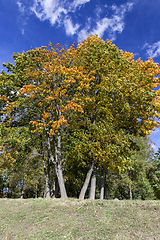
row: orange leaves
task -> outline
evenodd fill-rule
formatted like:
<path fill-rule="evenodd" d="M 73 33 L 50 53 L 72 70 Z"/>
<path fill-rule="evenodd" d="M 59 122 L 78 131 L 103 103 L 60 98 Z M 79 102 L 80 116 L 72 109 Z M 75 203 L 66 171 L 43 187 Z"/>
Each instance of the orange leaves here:
<path fill-rule="evenodd" d="M 42 107 L 42 103 L 40 101 L 38 104 L 39 107 Z"/>
<path fill-rule="evenodd" d="M 79 72 L 80 71 L 83 71 L 83 67 L 78 67 Z"/>
<path fill-rule="evenodd" d="M 21 89 L 19 94 L 26 94 L 38 91 L 39 90 L 38 86 L 32 85 L 24 85 L 22 89 Z"/>
<path fill-rule="evenodd" d="M 134 54 L 120 50 L 110 41 L 105 42 L 96 35 L 92 35 L 79 44 L 75 50 L 74 44 L 68 49 L 60 48 L 59 44 L 54 48 L 50 42 L 48 50 L 46 47 L 36 48 L 17 56 L 17 67 L 26 65 L 20 69 L 22 73 L 15 79 L 24 79 L 24 85 L 21 90 L 18 97 L 22 105 L 24 103 L 25 108 L 31 109 L 34 117 L 37 116 L 37 120 L 44 124 L 43 126 L 36 122 L 32 125 L 37 128 L 43 128 L 52 126 L 51 134 L 62 125 L 67 124 L 65 119 L 71 119 L 74 115 L 81 116 L 78 112 L 86 114 L 90 114 L 89 119 L 92 119 L 92 114 L 101 122 L 101 118 L 113 123 L 117 126 L 138 129 L 140 125 L 138 125 L 136 119 L 142 118 L 144 123 L 149 118 L 155 116 L 155 111 L 160 111 L 159 92 L 156 94 L 151 90 L 159 85 L 159 80 L 157 76 L 160 74 L 160 69 L 159 65 L 154 63 L 152 58 L 144 62 L 140 59 L 134 60 Z M 8 111 L 12 111 L 13 106 L 9 104 L 10 108 Z M 151 124 L 146 123 L 146 127 L 150 128 Z M 63 113 L 63 118 L 59 115 Z M 7 101 L 7 97 L 3 100 Z"/>
<path fill-rule="evenodd" d="M 81 106 L 76 103 L 70 101 L 66 101 L 67 105 L 63 108 L 62 112 L 64 112 L 68 110 L 72 110 L 81 112 L 82 114 L 83 112 L 83 110 Z"/>
<path fill-rule="evenodd" d="M 45 113 L 42 115 L 44 119 L 48 118 L 51 114 L 49 113 Z"/>
<path fill-rule="evenodd" d="M 123 52 L 123 57 L 128 60 L 131 61 L 134 57 L 133 53 L 128 52 L 124 51 L 126 52 Z"/>
<path fill-rule="evenodd" d="M 49 102 L 56 100 L 58 98 L 55 96 L 51 96 L 53 95 L 47 97 L 44 99 L 47 103 L 51 103 Z"/>
<path fill-rule="evenodd" d="M 29 96 L 30 99 L 34 98 L 35 95 L 33 94 Z"/>
<path fill-rule="evenodd" d="M 51 127 L 50 131 L 50 135 L 52 135 L 58 131 L 62 126 L 68 126 L 67 120 L 65 119 L 63 115 L 61 115 L 57 121 L 53 121 Z"/>
<path fill-rule="evenodd" d="M 5 96 L 0 96 L 0 100 L 7 101 L 8 101 L 8 98 Z"/>

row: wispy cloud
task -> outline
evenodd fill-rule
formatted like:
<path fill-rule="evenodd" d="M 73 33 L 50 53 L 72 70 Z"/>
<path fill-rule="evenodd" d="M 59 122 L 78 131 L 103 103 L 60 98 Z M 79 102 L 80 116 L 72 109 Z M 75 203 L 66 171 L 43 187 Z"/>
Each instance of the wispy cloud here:
<path fill-rule="evenodd" d="M 72 8 L 75 9 L 78 7 L 81 7 L 81 5 L 86 4 L 88 2 L 90 2 L 90 0 L 74 0 L 72 4 L 71 5 L 71 10 Z"/>
<path fill-rule="evenodd" d="M 22 29 L 22 35 L 24 35 L 24 29 Z"/>
<path fill-rule="evenodd" d="M 21 2 L 17 1 L 17 4 L 20 12 L 23 13 L 24 13 L 25 9 L 25 7 L 23 6 Z"/>
<path fill-rule="evenodd" d="M 143 47 L 144 50 L 146 47 L 146 53 L 149 58 L 152 58 L 160 56 L 160 41 L 157 42 L 152 45 L 149 45 L 147 42 Z"/>
<path fill-rule="evenodd" d="M 53 25 L 57 22 L 60 23 L 63 13 L 65 15 L 67 14 L 67 10 L 64 8 L 62 4 L 60 4 L 60 1 L 54 2 L 56 1 L 50 0 L 34 0 L 34 4 L 33 5 L 30 9 L 41 21 L 48 20 L 50 21 L 51 25 Z"/>
<path fill-rule="evenodd" d="M 70 4 L 65 0 L 56 0 L 58 1 L 50 0 L 34 0 L 34 4 L 33 5 L 30 9 L 41 21 L 48 20 L 52 26 L 56 24 L 58 24 L 58 26 L 64 26 L 65 30 L 67 35 L 74 35 L 80 26 L 78 23 L 73 24 L 73 22 L 70 15 L 71 12 L 75 12 L 77 8 L 81 6 L 90 1 L 91 0 L 75 0 Z"/>
<path fill-rule="evenodd" d="M 66 30 L 66 34 L 69 35 L 74 35 L 76 33 L 80 26 L 79 24 L 74 24 L 76 25 L 73 24 L 71 19 L 70 18 L 66 18 L 64 24 Z"/>
<path fill-rule="evenodd" d="M 24 15 L 27 11 L 28 13 L 28 10 L 26 6 L 24 6 L 19 0 L 15 3 L 18 5 L 19 12 L 20 10 L 20 15 L 18 16 L 17 21 L 19 22 L 20 28 L 22 35 L 24 35 L 25 31 L 25 26 L 27 23 L 28 16 L 23 17 L 25 16 Z"/>
<path fill-rule="evenodd" d="M 93 34 L 97 33 L 101 38 L 106 30 L 107 31 L 110 39 L 113 40 L 115 40 L 116 36 L 116 32 L 121 33 L 122 33 L 123 30 L 125 25 L 125 20 L 124 22 L 125 14 L 126 12 L 131 11 L 131 10 L 133 6 L 135 4 L 130 2 L 119 6 L 115 5 L 110 6 L 112 7 L 106 6 L 104 7 L 109 8 L 112 10 L 112 13 L 110 17 L 105 17 L 101 19 L 100 16 L 99 14 L 98 18 L 97 20 L 96 18 L 96 24 L 94 28 L 93 29 L 88 26 L 87 26 L 78 33 L 78 39 L 81 40 L 85 38 L 89 34 Z M 99 11 L 99 13 L 100 15 L 101 11 Z"/>
<path fill-rule="evenodd" d="M 85 24 L 78 22 L 77 17 L 76 19 L 77 23 L 73 17 L 73 13 L 77 13 L 77 10 L 80 17 L 80 9 L 90 2 L 90 0 L 75 0 L 71 2 L 64 0 L 33 0 L 33 4 L 30 8 L 30 13 L 35 14 L 40 21 L 48 20 L 53 27 L 56 23 L 56 26 L 65 28 L 66 35 L 72 35 L 77 34 L 78 40 L 82 40 L 88 36 L 88 34 L 93 34 L 97 33 L 101 37 L 103 36 L 104 32 L 108 31 L 108 37 L 114 40 L 116 37 L 116 33 L 122 33 L 125 25 L 125 16 L 126 12 L 128 12 L 132 10 L 134 2 L 130 2 L 123 4 L 119 6 L 115 5 L 109 6 L 110 5 L 99 6 L 95 5 L 95 9 L 96 11 L 92 12 L 90 16 L 86 16 L 86 20 Z M 21 12 L 25 10 L 25 9 L 20 0 L 17 3 Z M 108 17 L 108 11 L 111 14 Z M 103 18 L 101 16 L 103 12 Z"/>

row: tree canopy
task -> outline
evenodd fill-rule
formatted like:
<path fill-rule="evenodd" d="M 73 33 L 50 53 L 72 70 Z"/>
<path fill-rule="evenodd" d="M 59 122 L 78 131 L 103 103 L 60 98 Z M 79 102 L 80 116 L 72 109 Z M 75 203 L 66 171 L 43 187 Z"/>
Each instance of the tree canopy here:
<path fill-rule="evenodd" d="M 159 91 L 152 90 L 159 85 L 159 77 L 160 69 L 158 64 L 151 59 L 144 61 L 140 59 L 134 60 L 133 54 L 121 50 L 109 41 L 104 41 L 96 35 L 92 35 L 76 46 L 72 45 L 68 48 L 61 48 L 58 43 L 54 48 L 50 42 L 49 47 L 34 48 L 26 52 L 13 54 L 14 64 L 8 63 L 4 65 L 8 72 L 2 71 L 0 77 L 0 107 L 1 121 L 0 125 L 1 163 L 2 169 L 9 164 L 14 166 L 21 163 L 25 165 L 25 158 L 29 163 L 39 156 L 41 160 L 38 164 L 43 168 L 46 181 L 46 191 L 51 191 L 54 180 L 53 175 L 57 177 L 61 198 L 67 198 L 66 185 L 68 180 L 71 184 L 73 172 L 73 181 L 77 182 L 79 189 L 75 187 L 75 191 L 80 192 L 80 198 L 84 198 L 91 177 L 96 178 L 96 170 L 104 168 L 111 169 L 115 172 L 122 173 L 130 169 L 134 161 L 131 156 L 137 148 L 135 138 L 147 136 L 155 127 L 159 127 Z M 92 186 L 90 195 L 94 198 L 96 188 Z M 29 176 L 34 175 L 34 167 L 31 167 L 33 171 Z M 92 178 L 90 183 L 97 184 Z M 19 161 L 17 156 L 21 156 L 21 160 Z M 34 184 L 39 184 L 37 179 Z"/>

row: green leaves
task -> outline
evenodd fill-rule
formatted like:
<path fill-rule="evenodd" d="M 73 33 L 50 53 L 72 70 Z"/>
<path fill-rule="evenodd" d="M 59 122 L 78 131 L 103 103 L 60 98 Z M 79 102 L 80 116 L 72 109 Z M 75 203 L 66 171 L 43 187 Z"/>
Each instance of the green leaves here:
<path fill-rule="evenodd" d="M 159 122 L 155 120 L 160 109 L 159 93 L 152 90 L 159 82 L 159 77 L 160 70 L 159 66 L 150 59 L 144 62 L 140 59 L 135 60 L 132 53 L 124 52 L 109 41 L 105 42 L 97 35 L 93 35 L 78 44 L 75 49 L 73 44 L 69 49 L 61 49 L 59 45 L 54 49 L 50 43 L 49 47 L 43 47 L 32 49 L 26 52 L 13 54 L 15 64 L 8 63 L 3 65 L 7 68 L 8 73 L 2 72 L 0 76 L 0 102 L 1 106 L 0 112 L 5 118 L 2 125 L 9 128 L 12 132 L 14 141 L 9 138 L 13 149 L 21 145 L 21 154 L 23 147 L 22 147 L 24 140 L 20 137 L 21 141 L 20 145 L 14 133 L 23 127 L 22 136 L 27 139 L 23 133 L 27 132 L 36 136 L 40 134 L 44 136 L 49 132 L 51 136 L 55 137 L 58 132 L 62 135 L 63 148 L 66 166 L 67 169 L 67 163 L 76 162 L 80 166 L 87 166 L 92 156 L 96 162 L 96 166 L 106 165 L 115 171 L 122 172 L 126 170 L 131 165 L 129 157 L 135 147 L 133 140 L 133 136 L 146 136 L 155 127 L 159 126 Z M 52 152 L 54 148 L 54 142 L 52 139 Z M 24 152 L 27 151 L 24 147 Z"/>

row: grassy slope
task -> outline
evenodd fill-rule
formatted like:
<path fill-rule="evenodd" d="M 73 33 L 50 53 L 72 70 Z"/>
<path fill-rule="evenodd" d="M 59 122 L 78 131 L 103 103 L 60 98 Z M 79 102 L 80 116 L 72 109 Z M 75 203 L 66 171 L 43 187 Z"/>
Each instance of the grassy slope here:
<path fill-rule="evenodd" d="M 0 199 L 0 239 L 17 239 L 15 240 L 22 239 L 45 240 L 50 239 L 57 240 L 69 239 L 84 240 L 93 239 L 97 240 L 110 239 L 160 239 L 160 201 L 105 201 L 97 200 L 93 201 L 89 200 L 81 200 L 83 201 L 72 199 L 65 200 L 57 199 L 51 199 L 47 200 L 41 199 L 27 199 L 23 200 L 17 199 Z"/>

